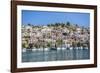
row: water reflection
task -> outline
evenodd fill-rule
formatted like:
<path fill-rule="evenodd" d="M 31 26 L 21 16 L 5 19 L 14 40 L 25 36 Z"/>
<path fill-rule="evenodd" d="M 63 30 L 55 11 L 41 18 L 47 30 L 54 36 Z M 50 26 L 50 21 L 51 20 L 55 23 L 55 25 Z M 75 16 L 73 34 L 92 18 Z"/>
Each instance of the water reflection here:
<path fill-rule="evenodd" d="M 29 49 L 23 52 L 22 53 L 22 62 L 35 62 L 50 61 L 54 61 L 69 60 L 80 60 L 89 59 L 90 57 L 90 53 L 89 49 L 67 49 L 53 50 L 35 50 Z"/>

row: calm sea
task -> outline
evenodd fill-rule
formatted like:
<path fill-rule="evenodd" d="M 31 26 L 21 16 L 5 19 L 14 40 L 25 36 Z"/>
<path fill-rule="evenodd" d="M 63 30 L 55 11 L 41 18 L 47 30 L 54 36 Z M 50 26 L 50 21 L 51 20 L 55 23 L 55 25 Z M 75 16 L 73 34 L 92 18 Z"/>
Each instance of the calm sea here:
<path fill-rule="evenodd" d="M 90 57 L 90 53 L 89 49 L 65 49 L 63 50 L 47 50 L 49 51 L 38 50 L 34 51 L 30 50 L 26 50 L 26 52 L 22 52 L 22 62 L 36 62 L 49 61 L 55 61 L 68 60 L 80 60 L 89 59 Z"/>

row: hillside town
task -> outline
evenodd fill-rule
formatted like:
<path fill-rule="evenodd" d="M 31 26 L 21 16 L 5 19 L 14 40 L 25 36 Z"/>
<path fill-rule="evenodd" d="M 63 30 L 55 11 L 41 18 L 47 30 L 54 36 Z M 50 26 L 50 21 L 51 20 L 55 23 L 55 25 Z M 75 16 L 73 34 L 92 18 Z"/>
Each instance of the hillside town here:
<path fill-rule="evenodd" d="M 69 22 L 65 22 L 67 23 L 56 23 L 44 25 L 41 24 L 40 26 L 36 26 L 32 24 L 22 25 L 22 49 L 26 48 L 27 49 L 38 49 L 42 48 L 46 49 L 44 48 L 51 50 L 56 50 L 61 48 L 64 49 L 79 49 L 84 48 L 82 49 L 86 48 L 89 49 L 90 37 L 90 28 L 88 27 L 84 27 L 77 24 L 72 24 Z"/>

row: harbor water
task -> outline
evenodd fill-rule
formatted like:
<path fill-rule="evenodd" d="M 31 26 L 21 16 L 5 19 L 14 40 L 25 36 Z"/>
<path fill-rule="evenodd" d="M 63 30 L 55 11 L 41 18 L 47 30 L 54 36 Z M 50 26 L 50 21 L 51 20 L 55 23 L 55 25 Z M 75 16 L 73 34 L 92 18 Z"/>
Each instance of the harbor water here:
<path fill-rule="evenodd" d="M 90 58 L 90 53 L 89 49 L 66 49 L 52 50 L 36 50 L 28 49 L 24 51 L 22 51 L 22 62 L 38 62 L 53 61 L 58 61 L 73 60 L 85 60 Z"/>

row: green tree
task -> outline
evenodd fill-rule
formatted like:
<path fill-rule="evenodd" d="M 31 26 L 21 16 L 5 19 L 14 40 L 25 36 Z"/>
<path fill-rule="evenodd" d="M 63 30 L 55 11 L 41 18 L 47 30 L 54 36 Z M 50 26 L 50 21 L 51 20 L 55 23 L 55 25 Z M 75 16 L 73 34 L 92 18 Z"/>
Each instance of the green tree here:
<path fill-rule="evenodd" d="M 51 47 L 51 42 L 47 42 L 47 47 Z"/>
<path fill-rule="evenodd" d="M 67 22 L 66 25 L 69 26 L 70 26 L 70 22 Z"/>
<path fill-rule="evenodd" d="M 57 39 L 59 40 L 56 40 L 57 45 L 62 45 L 63 41 L 62 39 Z"/>
<path fill-rule="evenodd" d="M 29 26 L 31 26 L 31 24 L 26 24 Z"/>

